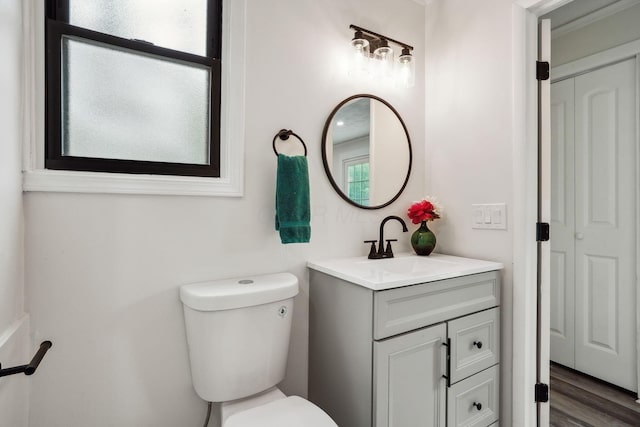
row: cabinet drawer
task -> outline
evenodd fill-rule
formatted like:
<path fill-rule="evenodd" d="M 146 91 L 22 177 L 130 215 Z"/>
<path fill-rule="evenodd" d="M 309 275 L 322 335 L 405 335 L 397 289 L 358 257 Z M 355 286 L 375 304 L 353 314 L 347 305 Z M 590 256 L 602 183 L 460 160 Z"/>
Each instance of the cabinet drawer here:
<path fill-rule="evenodd" d="M 480 371 L 499 363 L 500 347 L 500 315 L 499 308 L 491 309 L 456 319 L 449 322 L 448 335 L 451 341 L 451 383 L 455 383 Z"/>
<path fill-rule="evenodd" d="M 408 331 L 416 329 L 470 313 L 494 307 L 499 304 L 499 290 L 500 286 L 498 272 L 493 271 L 467 276 L 393 289 L 374 293 L 374 339 L 381 339 Z"/>
<path fill-rule="evenodd" d="M 499 416 L 499 375 L 498 364 L 451 386 L 448 391 L 448 427 L 457 427 L 461 426 L 470 427 L 486 427 L 497 421 Z"/>

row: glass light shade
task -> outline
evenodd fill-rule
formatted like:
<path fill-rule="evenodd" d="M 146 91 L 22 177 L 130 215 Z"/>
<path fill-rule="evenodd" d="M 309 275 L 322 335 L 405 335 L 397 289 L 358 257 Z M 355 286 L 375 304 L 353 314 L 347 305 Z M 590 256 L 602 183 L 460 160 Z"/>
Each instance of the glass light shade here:
<path fill-rule="evenodd" d="M 369 41 L 366 39 L 361 31 L 356 31 L 354 35 L 354 37 L 351 42 L 352 47 L 354 47 L 354 49 L 359 50 L 366 49 L 367 53 L 369 52 Z"/>
<path fill-rule="evenodd" d="M 391 58 L 392 61 L 393 59 L 393 50 L 391 47 L 387 46 L 381 46 L 376 49 L 374 53 L 378 59 L 384 59 Z"/>
<path fill-rule="evenodd" d="M 376 71 L 376 76 L 379 78 L 390 78 L 393 76 L 394 58 L 394 53 L 392 48 L 387 44 L 386 40 L 382 40 L 380 46 L 374 51 L 374 55 Z"/>
<path fill-rule="evenodd" d="M 397 82 L 398 86 L 408 88 L 412 88 L 415 84 L 415 61 L 408 48 L 404 48 L 400 57 L 399 56 L 399 61 L 397 77 Z"/>
<path fill-rule="evenodd" d="M 352 50 L 349 66 L 349 75 L 358 78 L 364 78 L 369 76 L 369 61 L 370 57 L 369 50 L 369 41 L 363 37 L 362 33 L 358 31 L 355 35 L 351 42 Z"/>

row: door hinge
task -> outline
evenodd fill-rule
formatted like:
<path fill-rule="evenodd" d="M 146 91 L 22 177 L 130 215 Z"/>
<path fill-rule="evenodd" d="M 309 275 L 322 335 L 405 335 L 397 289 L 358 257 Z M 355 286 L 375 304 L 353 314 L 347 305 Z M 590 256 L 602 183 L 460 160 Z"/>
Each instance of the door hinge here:
<path fill-rule="evenodd" d="M 538 383 L 536 384 L 535 385 L 535 402 L 539 403 L 548 402 L 549 400 L 549 386 L 546 384 L 542 383 Z"/>
<path fill-rule="evenodd" d="M 543 61 L 536 61 L 536 79 L 540 81 L 548 80 L 550 77 L 550 66 L 549 62 Z"/>
<path fill-rule="evenodd" d="M 540 222 L 536 223 L 536 241 L 541 242 L 545 241 L 549 241 L 550 235 L 550 227 L 548 223 L 543 222 Z"/>

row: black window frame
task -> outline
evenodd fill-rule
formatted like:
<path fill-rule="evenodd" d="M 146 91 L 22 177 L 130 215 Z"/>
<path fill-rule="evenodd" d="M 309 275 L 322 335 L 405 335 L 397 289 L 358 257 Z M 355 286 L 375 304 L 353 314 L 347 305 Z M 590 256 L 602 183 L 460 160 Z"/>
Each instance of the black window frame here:
<path fill-rule="evenodd" d="M 186 52 L 158 46 L 142 40 L 131 40 L 99 32 L 69 24 L 69 0 L 47 0 L 45 23 L 45 127 L 45 169 L 61 170 L 162 175 L 220 177 L 221 77 L 222 0 L 207 0 L 207 26 L 206 57 Z M 134 53 L 139 53 L 208 68 L 211 75 L 209 101 L 209 164 L 195 164 L 69 156 L 62 155 L 62 42 L 63 36 L 73 37 L 108 46 L 113 46 Z"/>

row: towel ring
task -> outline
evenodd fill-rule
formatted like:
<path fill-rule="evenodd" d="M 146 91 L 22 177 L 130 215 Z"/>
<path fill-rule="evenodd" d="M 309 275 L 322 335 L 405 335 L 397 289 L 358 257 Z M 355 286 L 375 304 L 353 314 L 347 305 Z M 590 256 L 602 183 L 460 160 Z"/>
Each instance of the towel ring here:
<path fill-rule="evenodd" d="M 279 138 L 284 141 L 288 139 L 291 135 L 292 136 L 296 137 L 302 144 L 304 148 L 304 155 L 306 158 L 307 154 L 307 149 L 306 145 L 302 139 L 296 134 L 291 130 L 282 129 L 274 136 L 272 146 L 273 146 L 273 150 L 277 157 L 278 153 L 279 154 L 277 150 L 276 149 L 276 140 Z"/>

